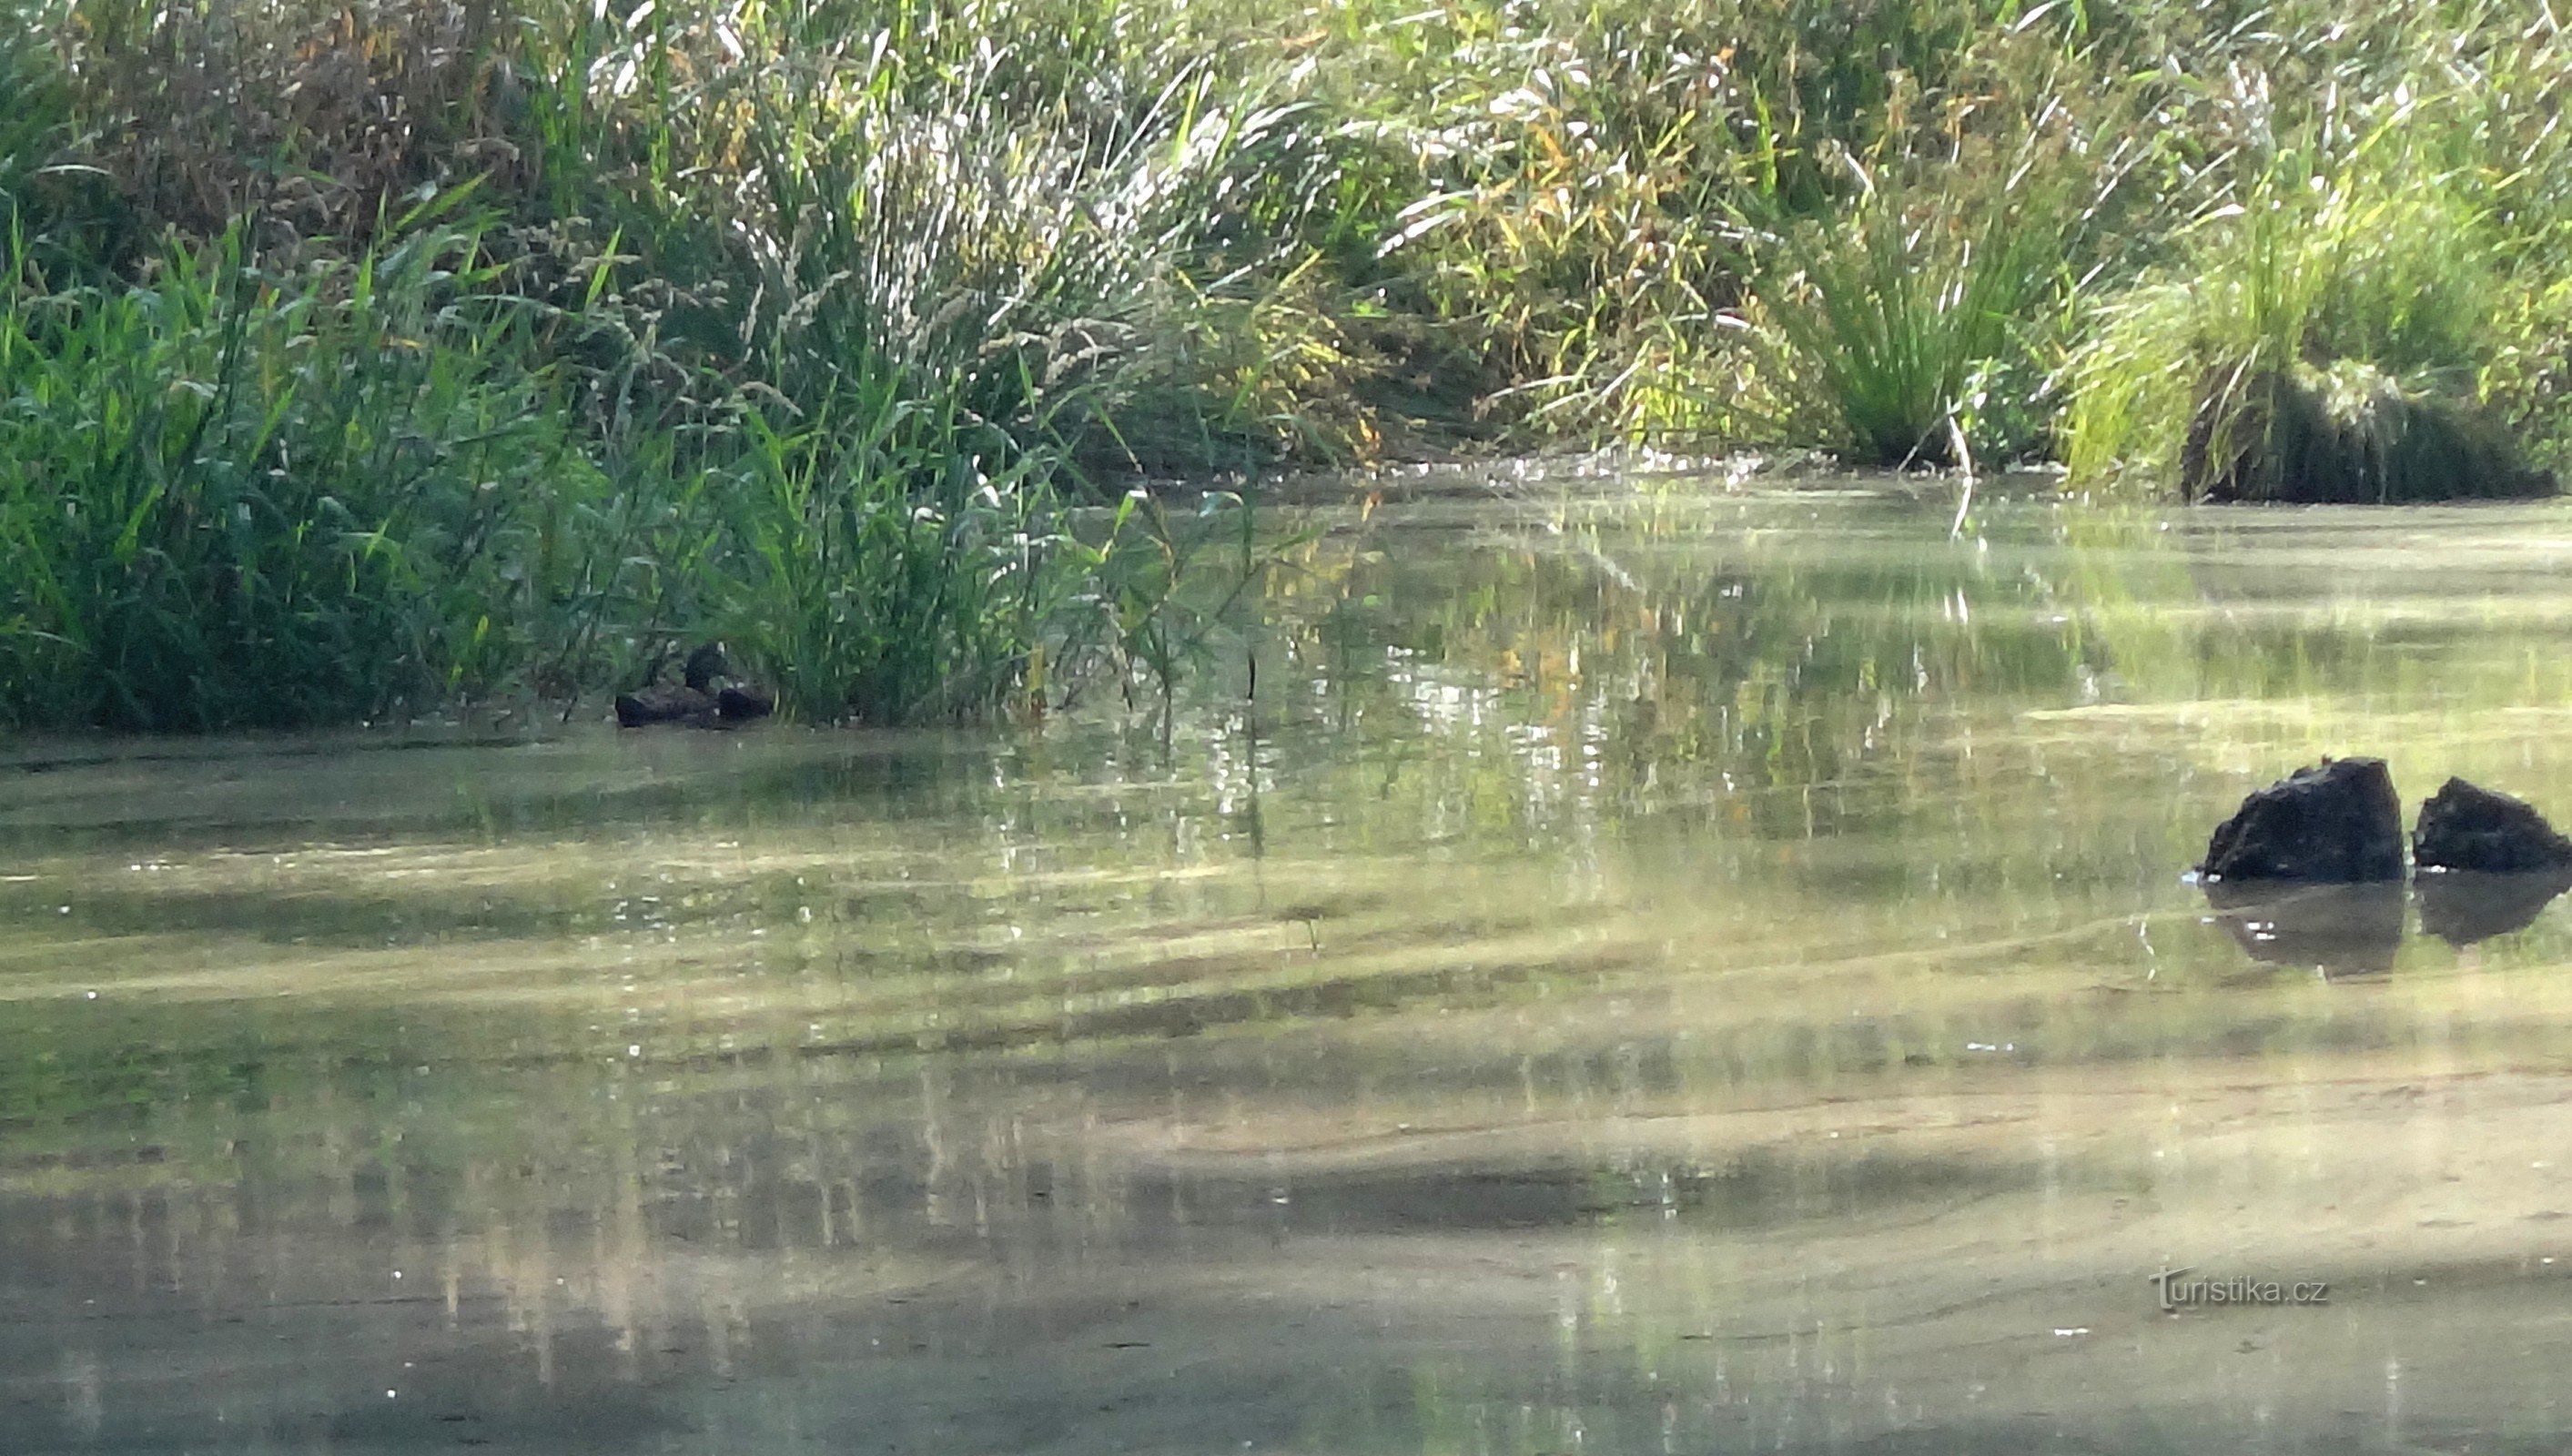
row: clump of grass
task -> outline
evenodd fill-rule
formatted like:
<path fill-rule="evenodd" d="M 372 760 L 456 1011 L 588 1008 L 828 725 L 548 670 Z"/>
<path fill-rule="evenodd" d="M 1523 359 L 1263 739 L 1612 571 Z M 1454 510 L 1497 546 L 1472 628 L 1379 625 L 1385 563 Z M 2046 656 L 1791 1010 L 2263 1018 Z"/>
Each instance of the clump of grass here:
<path fill-rule="evenodd" d="M 1371 100 L 1350 108 L 1410 151 L 1418 178 L 1390 216 L 1384 259 L 1395 275 L 1381 290 L 1442 320 L 1480 365 L 1485 410 L 1512 424 L 1512 438 L 1687 436 L 1770 442 L 1812 423 L 1776 417 L 1791 390 L 1779 351 L 1742 347 L 1741 315 L 1761 311 L 1748 276 L 1769 266 L 1769 249 L 1744 258 L 1741 223 L 1838 262 L 1854 251 L 1836 224 L 1853 157 L 1887 176 L 1965 157 L 1943 174 L 1986 195 L 2015 163 L 1982 135 L 2025 133 L 2027 117 L 2062 115 L 2086 23 L 2041 7 L 2000 28 L 1970 6 L 1936 3 L 1848 6 L 1724 0 L 1668 6 L 1609 0 L 1562 12 L 1477 4 L 1380 18 L 1361 50 Z M 1356 30 L 1368 6 L 1328 22 Z"/>
<path fill-rule="evenodd" d="M 935 40 L 907 53 L 890 30 L 813 34 L 789 28 L 771 37 L 798 66 L 733 66 L 704 74 L 689 105 L 714 118 L 677 140 L 709 150 L 698 165 L 659 164 L 596 183 L 688 293 L 698 361 L 756 380 L 723 406 L 708 443 L 714 507 L 686 520 L 723 544 L 699 552 L 697 608 L 777 675 L 791 709 L 825 720 L 902 721 L 955 717 L 1076 690 L 1072 666 L 1131 667 L 1175 582 L 1150 587 L 1126 563 L 1178 549 L 1123 512 L 1101 539 L 1084 539 L 1072 516 L 1094 491 L 1084 466 L 1215 460 L 1241 435 L 1245 414 L 1168 347 L 1166 328 L 1204 260 L 1224 253 L 1210 200 L 1278 161 L 1283 113 L 1248 92 L 1219 97 L 1210 65 L 1171 51 L 1070 53 L 981 42 L 945 58 Z"/>
<path fill-rule="evenodd" d="M 879 376 L 873 390 L 845 387 L 822 409 L 784 429 L 758 413 L 744 420 L 745 450 L 716 476 L 736 561 L 718 573 L 717 613 L 735 642 L 776 676 L 789 710 L 813 720 L 894 722 L 967 715 L 998 704 L 1022 682 L 1039 649 L 1062 568 L 1047 532 L 1061 509 L 1031 456 L 993 476 L 974 455 L 954 452 L 956 394 L 936 413 Z"/>
<path fill-rule="evenodd" d="M 2395 377 L 2372 365 L 2342 360 L 2325 368 L 2302 365 L 2221 384 L 2225 413 L 2203 406 L 2182 449 L 2181 477 L 2195 497 L 2218 501 L 2286 501 L 2316 503 L 2390 503 L 2461 498 L 2512 498 L 2551 494 L 2556 486 L 2550 473 L 2529 467 L 2512 441 L 2491 423 L 2442 394 L 2405 388 Z"/>
<path fill-rule="evenodd" d="M 1253 96 L 1218 97 L 1205 64 L 1177 60 L 1148 99 L 1102 120 L 1030 126 L 1014 115 L 1001 54 L 943 76 L 929 97 L 901 101 L 859 72 L 854 96 L 762 95 L 749 139 L 764 194 L 728 220 L 750 242 L 766 307 L 745 320 L 764 375 L 792 397 L 806 397 L 855 358 L 872 354 L 928 391 L 954 389 L 960 424 L 996 427 L 1024 446 L 1047 443 L 1110 460 L 1124 452 L 1120 422 L 1139 377 L 1156 370 L 1154 321 L 1177 312 L 1190 267 L 1213 250 L 1214 195 L 1261 167 L 1276 115 Z"/>
<path fill-rule="evenodd" d="M 1959 449 L 2004 453 L 2026 441 L 1986 427 L 1988 383 L 2004 370 L 2029 379 L 2039 330 L 2054 312 L 2065 274 L 2066 219 L 2051 193 L 2029 185 L 2016 196 L 1980 199 L 1967 190 L 1879 187 L 1861 171 L 1862 194 L 1845 208 L 1773 235 L 1773 261 L 1755 283 L 1761 320 L 1793 357 L 1792 366 L 1815 406 L 1832 419 L 1857 458 L 1882 465 L 1959 464 Z"/>
<path fill-rule="evenodd" d="M 1689 342 L 1711 333 L 1732 284 L 1721 199 L 1746 173 L 1725 72 L 1716 58 L 1727 42 L 1714 16 L 1681 15 L 1662 25 L 1617 6 L 1594 30 L 1519 28 L 1484 6 L 1425 14 L 1390 34 L 1395 95 L 1423 110 L 1374 118 L 1384 140 L 1404 144 L 1414 172 L 1383 225 L 1382 260 L 1394 270 L 1387 292 L 1418 299 L 1471 353 L 1490 411 L 1540 427 L 1644 433 L 1663 424 L 1643 360 L 1678 361 L 1670 329 Z"/>
<path fill-rule="evenodd" d="M 95 150 L 156 182 L 132 196 L 139 216 L 188 226 L 234 216 L 213 246 L 174 241 L 144 283 L 12 295 L 0 398 L 20 391 L 0 441 L 33 466 L 1 506 L 11 586 L 0 588 L 0 716 L 26 723 L 184 729 L 300 725 L 420 712 L 485 693 L 623 685 L 688 636 L 722 635 L 808 719 L 902 721 L 958 717 L 1076 693 L 1079 674 L 1172 671 L 1173 596 L 1199 534 L 1231 530 L 1122 506 L 1084 524 L 1085 461 L 1213 457 L 1217 438 L 1282 428 L 1240 407 L 1262 391 L 1254 359 L 1222 392 L 1165 347 L 1182 300 L 1273 295 L 1251 267 L 1275 243 L 1231 236 L 1215 199 L 1293 163 L 1282 110 L 1168 43 L 1053 5 L 746 7 L 710 1 L 609 16 L 584 5 L 531 4 L 513 29 L 432 4 L 278 9 L 228 25 L 95 3 L 72 48 L 86 84 L 110 96 Z M 469 235 L 424 235 L 384 205 L 479 160 L 492 216 Z M 232 150 L 124 126 L 150 103 L 200 111 L 230 99 Z M 1137 400 L 1186 426 L 1136 438 Z"/>
<path fill-rule="evenodd" d="M 2342 158 L 2293 147 L 2270 158 L 2240 200 L 2217 206 L 2185 233 L 2177 264 L 2101 307 L 2094 336 L 2073 364 L 2068 457 L 2076 480 L 2100 480 L 2133 470 L 2195 498 L 2390 499 L 2453 477 L 2439 494 L 2524 494 L 2529 481 L 2515 451 L 2476 417 L 2479 373 L 2496 352 L 2495 312 L 2503 291 L 2486 216 L 2468 203 L 2470 179 L 2397 164 L 2419 158 L 2402 147 L 2407 116 L 2382 122 Z"/>

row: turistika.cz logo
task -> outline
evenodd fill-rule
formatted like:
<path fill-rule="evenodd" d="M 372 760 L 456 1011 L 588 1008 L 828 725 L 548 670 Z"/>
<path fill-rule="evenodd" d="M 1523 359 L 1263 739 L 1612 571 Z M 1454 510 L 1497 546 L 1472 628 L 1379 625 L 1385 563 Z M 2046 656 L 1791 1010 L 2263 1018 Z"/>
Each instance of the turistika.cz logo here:
<path fill-rule="evenodd" d="M 2328 1303 L 2328 1280 L 2285 1281 L 2239 1276 L 2218 1279 L 2206 1278 L 2188 1279 L 2193 1267 L 2161 1270 L 2148 1278 L 2157 1288 L 2160 1309 L 2170 1313 L 2184 1308 L 2233 1304 L 2283 1305 L 2315 1305 Z"/>

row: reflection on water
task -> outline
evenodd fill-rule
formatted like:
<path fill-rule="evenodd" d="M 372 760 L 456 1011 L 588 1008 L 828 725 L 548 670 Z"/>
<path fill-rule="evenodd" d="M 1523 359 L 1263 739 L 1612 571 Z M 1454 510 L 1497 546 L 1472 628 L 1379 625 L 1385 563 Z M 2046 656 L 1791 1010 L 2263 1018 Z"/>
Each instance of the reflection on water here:
<path fill-rule="evenodd" d="M 2561 1450 L 2572 1431 L 2555 1379 L 2572 1353 L 2568 927 L 2546 888 L 2423 877 L 2416 937 L 2402 896 L 2210 909 L 2181 873 L 2243 793 L 2324 753 L 2379 753 L 2414 797 L 2457 772 L 2558 812 L 2572 805 L 2572 514 L 2561 508 L 2148 512 L 2002 497 L 1951 543 L 1949 502 L 1895 490 L 1729 490 L 1655 481 L 1416 494 L 1332 507 L 1163 735 L 1098 719 L 995 735 L 753 734 L 11 745 L 0 776 L 0 1448 L 42 1450 L 1797 1452 Z M 2184 1265 L 2205 1276 L 2331 1281 L 2327 1305 L 2157 1310 L 2150 1275 Z M 2364 978 L 2280 974 L 2270 964 L 2358 964 Z"/>
<path fill-rule="evenodd" d="M 2314 967 L 2339 978 L 2390 973 L 2404 933 L 2407 889 L 2399 882 L 2312 885 L 2287 882 L 2212 883 L 2204 887 L 2216 920 L 2252 959 L 2272 965 Z"/>
<path fill-rule="evenodd" d="M 2490 873 L 2450 870 L 2421 873 L 2417 883 L 2422 930 L 2460 947 L 2529 928 L 2552 901 L 2572 888 L 2572 872 Z"/>
<path fill-rule="evenodd" d="M 2317 969 L 2329 980 L 2381 975 L 2391 972 L 2404 937 L 2408 903 L 2417 898 L 2421 930 L 2458 949 L 2529 928 L 2552 902 L 2572 888 L 2572 870 L 2497 873 L 2431 868 L 2419 870 L 2410 889 L 2400 882 L 2312 883 L 2285 881 L 2201 881 L 2211 916 L 2252 960 L 2269 965 Z"/>

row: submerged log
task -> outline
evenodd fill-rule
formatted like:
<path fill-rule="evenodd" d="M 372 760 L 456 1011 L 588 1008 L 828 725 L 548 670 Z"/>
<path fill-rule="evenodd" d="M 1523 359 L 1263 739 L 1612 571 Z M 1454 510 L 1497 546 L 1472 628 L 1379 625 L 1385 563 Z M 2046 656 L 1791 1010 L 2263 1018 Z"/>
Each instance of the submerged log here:
<path fill-rule="evenodd" d="M 2235 815 L 2216 828 L 2198 872 L 2212 881 L 2280 880 L 2320 882 L 2368 882 L 2403 878 L 2403 847 L 2399 803 L 2383 760 L 2372 758 L 2326 759 L 2249 796 Z"/>
<path fill-rule="evenodd" d="M 2554 871 L 2572 867 L 2572 842 L 2553 828 L 2533 807 L 2511 796 L 2484 789 L 2453 776 L 2421 807 L 2412 838 L 2414 863 L 2422 869 L 2447 869 L 2502 874 Z"/>
<path fill-rule="evenodd" d="M 2376 367 L 2344 361 L 2325 368 L 2211 368 L 2201 380 L 2181 461 L 2181 486 L 2188 498 L 2217 502 L 2397 503 L 2486 498 L 2533 498 L 2557 493 L 2552 472 L 2529 465 L 2511 436 L 2466 404 L 2433 392 L 2411 389 Z"/>

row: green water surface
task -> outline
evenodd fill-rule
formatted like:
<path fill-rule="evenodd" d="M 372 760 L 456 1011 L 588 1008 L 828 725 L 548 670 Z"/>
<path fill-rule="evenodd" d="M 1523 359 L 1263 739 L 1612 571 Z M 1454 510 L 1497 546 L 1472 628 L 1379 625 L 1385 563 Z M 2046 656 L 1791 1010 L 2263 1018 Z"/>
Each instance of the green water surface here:
<path fill-rule="evenodd" d="M 2403 890 L 2218 912 L 2183 875 L 2243 793 L 2322 754 L 2381 754 L 2409 804 L 2454 772 L 2572 815 L 2572 507 L 2192 512 L 1987 493 L 1958 533 L 1946 484 L 1427 478 L 1314 505 L 1241 636 L 1222 639 L 1169 716 L 1096 701 L 1037 725 L 959 733 L 432 731 L 234 741 L 23 741 L 0 745 L 0 1451 L 552 1453 L 2560 1452 L 2572 1439 L 2572 921 L 2563 904 L 2437 906 Z M 2327 1284 L 2322 1302 L 2160 1308 L 2152 1274 Z"/>

